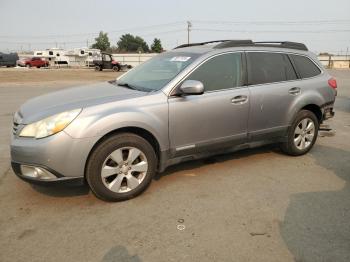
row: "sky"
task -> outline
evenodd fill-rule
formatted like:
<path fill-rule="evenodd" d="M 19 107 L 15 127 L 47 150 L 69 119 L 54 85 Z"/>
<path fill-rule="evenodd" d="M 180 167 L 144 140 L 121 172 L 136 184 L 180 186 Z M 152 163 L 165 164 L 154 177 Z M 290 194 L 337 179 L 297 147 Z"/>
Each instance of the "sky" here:
<path fill-rule="evenodd" d="M 248 0 L 244 1 L 226 0 L 150 0 L 146 1 L 80 0 L 0 0 L 0 51 L 41 50 L 53 47 L 69 48 L 82 47 L 92 44 L 99 31 L 107 32 L 112 45 L 116 45 L 117 41 L 122 34 L 131 33 L 143 37 L 149 45 L 155 37 L 160 38 L 164 48 L 169 49 L 187 42 L 187 21 L 191 21 L 190 42 L 196 42 L 223 39 L 251 39 L 255 41 L 293 41 L 305 43 L 309 49 L 317 53 L 322 52 L 340 53 L 345 54 L 350 45 L 350 0 L 295 0 L 291 1 L 277 0 Z"/>

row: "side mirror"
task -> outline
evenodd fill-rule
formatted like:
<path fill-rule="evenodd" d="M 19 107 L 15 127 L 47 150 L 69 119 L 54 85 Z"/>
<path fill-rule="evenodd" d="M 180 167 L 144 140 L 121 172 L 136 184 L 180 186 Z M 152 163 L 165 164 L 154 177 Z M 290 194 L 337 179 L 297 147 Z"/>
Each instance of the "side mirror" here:
<path fill-rule="evenodd" d="M 181 92 L 181 94 L 188 95 L 200 95 L 204 93 L 204 87 L 202 82 L 195 80 L 187 80 L 183 82 L 179 89 Z"/>

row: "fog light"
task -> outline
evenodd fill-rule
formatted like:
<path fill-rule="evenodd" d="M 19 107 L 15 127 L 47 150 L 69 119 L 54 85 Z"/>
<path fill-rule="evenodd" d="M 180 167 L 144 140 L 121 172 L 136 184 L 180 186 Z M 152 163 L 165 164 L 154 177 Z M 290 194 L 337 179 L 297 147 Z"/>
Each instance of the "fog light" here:
<path fill-rule="evenodd" d="M 27 177 L 39 179 L 44 180 L 54 179 L 57 177 L 48 171 L 42 168 L 38 167 L 23 165 L 21 165 L 21 171 L 22 175 Z"/>

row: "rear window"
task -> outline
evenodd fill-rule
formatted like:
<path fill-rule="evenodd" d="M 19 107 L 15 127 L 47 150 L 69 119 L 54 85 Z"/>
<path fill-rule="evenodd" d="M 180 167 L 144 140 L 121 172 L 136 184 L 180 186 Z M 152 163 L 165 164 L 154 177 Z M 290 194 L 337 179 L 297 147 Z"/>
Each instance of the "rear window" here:
<path fill-rule="evenodd" d="M 297 79 L 296 74 L 288 57 L 286 54 L 277 53 L 257 52 L 247 52 L 248 74 L 248 81 L 250 85 L 269 83 L 291 80 Z"/>
<path fill-rule="evenodd" d="M 320 74 L 321 72 L 319 68 L 308 58 L 304 56 L 294 55 L 290 55 L 290 56 L 292 59 L 301 78 L 306 78 L 313 77 Z"/>

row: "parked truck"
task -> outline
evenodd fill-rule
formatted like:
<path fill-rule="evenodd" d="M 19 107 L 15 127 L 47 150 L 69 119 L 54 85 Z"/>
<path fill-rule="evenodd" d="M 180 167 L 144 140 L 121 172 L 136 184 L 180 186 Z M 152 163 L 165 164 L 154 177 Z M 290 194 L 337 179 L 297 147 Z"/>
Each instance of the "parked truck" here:
<path fill-rule="evenodd" d="M 2 53 L 0 51 L 0 67 L 2 66 L 11 67 L 15 67 L 16 65 L 16 63 L 19 58 L 17 53 L 8 53 L 10 54 Z"/>
<path fill-rule="evenodd" d="M 33 57 L 31 58 L 26 59 L 22 60 L 19 60 L 17 64 L 20 66 L 25 67 L 29 67 L 27 68 L 34 67 L 38 67 L 36 68 L 45 67 L 49 66 L 49 62 L 46 60 L 39 57 Z"/>

